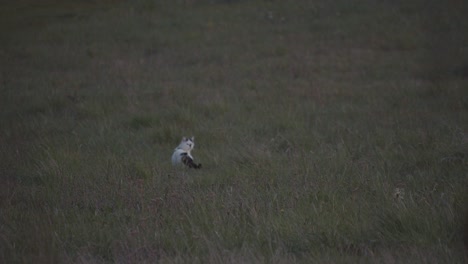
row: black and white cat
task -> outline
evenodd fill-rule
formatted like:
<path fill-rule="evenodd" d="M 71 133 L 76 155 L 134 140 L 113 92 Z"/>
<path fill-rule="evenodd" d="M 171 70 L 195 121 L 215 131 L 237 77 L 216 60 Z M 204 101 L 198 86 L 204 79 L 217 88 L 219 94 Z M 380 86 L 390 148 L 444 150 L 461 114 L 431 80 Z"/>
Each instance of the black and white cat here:
<path fill-rule="evenodd" d="M 176 147 L 172 156 L 172 164 L 174 165 L 178 165 L 183 164 L 189 167 L 190 168 L 199 169 L 201 168 L 201 164 L 197 164 L 193 161 L 194 159 L 191 153 L 194 147 L 194 138 L 193 136 L 190 138 L 183 137 L 182 140 L 177 148 Z"/>

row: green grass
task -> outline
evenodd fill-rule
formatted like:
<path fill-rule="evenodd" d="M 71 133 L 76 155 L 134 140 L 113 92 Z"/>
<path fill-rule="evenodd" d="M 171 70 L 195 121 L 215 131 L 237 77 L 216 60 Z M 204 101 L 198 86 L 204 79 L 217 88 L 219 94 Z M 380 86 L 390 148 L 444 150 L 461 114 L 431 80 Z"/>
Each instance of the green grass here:
<path fill-rule="evenodd" d="M 349 3 L 345 1 L 158 1 L 142 0 L 133 2 L 105 1 L 99 4 L 46 1 L 39 5 L 23 1 L 5 4 L 0 12 L 2 33 L 0 37 L 0 106 L 0 262 L 5 263 L 104 263 L 362 263 L 463 263 L 467 261 L 462 241 L 467 205 L 468 167 L 468 121 L 467 36 L 466 5 L 459 4 L 457 8 L 438 6 L 436 2 L 408 1 Z M 196 136 L 195 158 L 204 165 L 201 170 L 176 170 L 170 164 L 170 155 L 182 136 Z M 402 200 L 394 196 L 396 189 L 403 190 Z"/>

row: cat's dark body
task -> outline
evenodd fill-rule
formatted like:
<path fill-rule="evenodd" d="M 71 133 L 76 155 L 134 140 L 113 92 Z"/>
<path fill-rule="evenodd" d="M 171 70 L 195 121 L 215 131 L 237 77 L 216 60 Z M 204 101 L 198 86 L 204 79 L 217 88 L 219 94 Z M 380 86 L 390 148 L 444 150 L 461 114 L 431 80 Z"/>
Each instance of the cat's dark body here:
<path fill-rule="evenodd" d="M 186 153 L 181 153 L 182 157 L 181 159 L 183 164 L 189 167 L 189 168 L 200 169 L 202 165 L 199 163 L 200 164 L 196 164 L 190 156 Z"/>

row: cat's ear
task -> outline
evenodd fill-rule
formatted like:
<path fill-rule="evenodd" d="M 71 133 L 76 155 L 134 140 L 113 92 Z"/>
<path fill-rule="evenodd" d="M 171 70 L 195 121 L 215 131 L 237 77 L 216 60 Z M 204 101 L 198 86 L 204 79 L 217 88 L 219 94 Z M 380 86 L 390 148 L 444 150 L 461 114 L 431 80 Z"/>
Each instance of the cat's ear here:
<path fill-rule="evenodd" d="M 182 139 L 182 141 L 187 141 L 187 138 L 184 136 Z"/>
<path fill-rule="evenodd" d="M 195 137 L 193 135 L 191 138 L 191 141 L 195 142 L 194 141 Z"/>

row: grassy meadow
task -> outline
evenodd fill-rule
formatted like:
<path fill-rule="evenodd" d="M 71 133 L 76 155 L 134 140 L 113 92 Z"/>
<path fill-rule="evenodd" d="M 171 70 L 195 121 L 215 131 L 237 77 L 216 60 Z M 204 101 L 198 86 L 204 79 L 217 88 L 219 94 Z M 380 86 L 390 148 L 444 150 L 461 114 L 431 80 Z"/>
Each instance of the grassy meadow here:
<path fill-rule="evenodd" d="M 467 4 L 454 0 L 445 6 L 437 1 L 324 1 L 236 0 L 40 1 L 21 0 L 2 3 L 0 21 L 0 263 L 467 263 L 462 237 L 468 205 L 468 39 Z M 204 167 L 198 171 L 172 168 L 170 154 L 184 136 L 193 136 L 196 144 L 193 155 Z"/>

